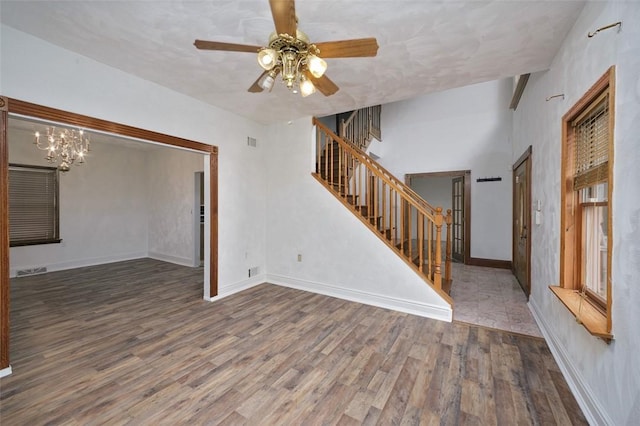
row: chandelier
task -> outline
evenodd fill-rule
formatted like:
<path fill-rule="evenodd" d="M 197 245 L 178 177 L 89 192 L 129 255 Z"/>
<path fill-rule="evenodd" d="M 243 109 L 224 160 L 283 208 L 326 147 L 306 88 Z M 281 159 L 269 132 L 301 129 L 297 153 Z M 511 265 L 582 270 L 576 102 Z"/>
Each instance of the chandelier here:
<path fill-rule="evenodd" d="M 308 77 L 307 72 L 316 78 L 322 77 L 327 68 L 326 62 L 318 56 L 320 52 L 316 46 L 310 42 L 306 34 L 297 29 L 295 37 L 285 34 L 271 33 L 268 47 L 260 49 L 258 53 L 258 63 L 267 72 L 258 83 L 263 90 L 271 90 L 278 74 L 281 74 L 286 87 L 294 93 L 300 92 L 302 97 L 308 96 L 317 90 Z"/>
<path fill-rule="evenodd" d="M 84 163 L 84 158 L 90 149 L 90 140 L 88 136 L 84 134 L 83 130 L 67 129 L 60 129 L 56 131 L 56 127 L 48 127 L 46 136 L 41 142 L 41 136 L 39 132 L 35 132 L 35 139 L 34 143 L 39 149 L 47 152 L 46 159 L 49 163 L 58 163 L 58 170 L 65 172 L 70 170 L 70 165 L 75 163 L 78 165 Z"/>

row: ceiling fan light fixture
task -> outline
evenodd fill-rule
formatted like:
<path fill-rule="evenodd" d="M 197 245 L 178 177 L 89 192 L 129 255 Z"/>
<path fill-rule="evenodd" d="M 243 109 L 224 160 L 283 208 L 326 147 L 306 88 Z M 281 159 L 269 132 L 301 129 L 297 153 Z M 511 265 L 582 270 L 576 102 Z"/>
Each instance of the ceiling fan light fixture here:
<path fill-rule="evenodd" d="M 261 82 L 259 82 L 259 86 L 264 90 L 270 91 L 273 87 L 275 80 L 275 76 L 276 76 L 275 72 L 272 71 L 265 75 Z"/>
<path fill-rule="evenodd" d="M 304 78 L 303 78 L 300 83 L 300 93 L 302 97 L 306 97 L 316 92 L 316 88 L 315 87 L 311 81 Z"/>
<path fill-rule="evenodd" d="M 277 62 L 277 53 L 274 49 L 268 48 L 263 48 L 258 53 L 258 62 L 260 66 L 264 69 L 268 71 L 274 68 Z"/>
<path fill-rule="evenodd" d="M 307 57 L 307 66 L 309 71 L 314 77 L 319 78 L 323 76 L 327 68 L 327 63 L 321 58 L 310 53 Z"/>
<path fill-rule="evenodd" d="M 291 51 L 287 51 L 282 53 L 282 59 L 283 67 L 282 71 L 283 79 L 288 82 L 290 81 L 293 82 L 296 78 L 298 71 L 298 63 L 299 63 L 297 54 Z"/>

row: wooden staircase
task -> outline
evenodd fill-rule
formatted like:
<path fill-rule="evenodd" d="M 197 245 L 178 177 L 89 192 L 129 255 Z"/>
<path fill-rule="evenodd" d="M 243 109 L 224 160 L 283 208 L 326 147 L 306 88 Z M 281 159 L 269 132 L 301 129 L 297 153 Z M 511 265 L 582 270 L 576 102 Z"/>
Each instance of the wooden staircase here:
<path fill-rule="evenodd" d="M 361 150 L 365 152 L 373 138 L 381 141 L 381 105 L 377 105 L 356 110 L 351 113 L 346 120 L 340 120 L 339 127 L 339 136 L 350 142 Z"/>
<path fill-rule="evenodd" d="M 316 169 L 312 175 L 349 209 L 386 244 L 447 301 L 452 304 L 449 294 L 451 283 L 451 210 L 445 215 L 440 207 L 433 207 L 369 156 L 358 146 L 335 134 L 318 120 L 314 119 L 316 130 Z M 442 247 L 443 238 L 446 243 L 444 253 Z M 443 225 L 446 227 L 443 237 Z"/>

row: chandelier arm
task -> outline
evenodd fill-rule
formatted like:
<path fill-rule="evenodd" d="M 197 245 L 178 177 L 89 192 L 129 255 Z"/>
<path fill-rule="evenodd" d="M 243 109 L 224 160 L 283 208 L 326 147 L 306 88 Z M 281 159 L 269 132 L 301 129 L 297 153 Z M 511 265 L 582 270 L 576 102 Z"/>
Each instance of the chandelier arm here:
<path fill-rule="evenodd" d="M 63 129 L 56 133 L 56 127 L 47 127 L 47 145 L 42 144 L 40 138 L 40 133 L 36 131 L 34 143 L 38 149 L 47 151 L 46 160 L 50 163 L 59 162 L 58 170 L 65 172 L 69 170 L 69 166 L 78 160 L 78 164 L 84 163 L 84 156 L 89 151 L 90 143 L 90 139 L 88 135 L 84 135 L 84 130 L 67 129 Z"/>

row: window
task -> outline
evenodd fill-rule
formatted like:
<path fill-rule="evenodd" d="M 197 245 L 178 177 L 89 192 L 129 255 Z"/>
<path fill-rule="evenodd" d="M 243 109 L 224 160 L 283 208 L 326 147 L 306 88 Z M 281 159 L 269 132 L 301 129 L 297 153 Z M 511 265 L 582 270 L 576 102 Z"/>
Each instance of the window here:
<path fill-rule="evenodd" d="M 9 220 L 10 246 L 16 246 L 53 243 L 60 243 L 59 234 L 58 172 L 57 168 L 9 164 Z"/>
<path fill-rule="evenodd" d="M 611 209 L 613 145 L 614 71 L 612 66 L 563 118 L 562 165 L 562 175 L 563 182 L 561 190 L 562 203 L 561 221 L 560 288 L 552 289 L 583 325 L 593 334 L 611 340 L 611 247 L 612 213 Z"/>

